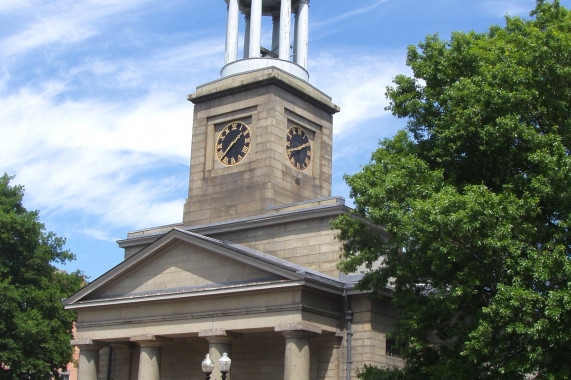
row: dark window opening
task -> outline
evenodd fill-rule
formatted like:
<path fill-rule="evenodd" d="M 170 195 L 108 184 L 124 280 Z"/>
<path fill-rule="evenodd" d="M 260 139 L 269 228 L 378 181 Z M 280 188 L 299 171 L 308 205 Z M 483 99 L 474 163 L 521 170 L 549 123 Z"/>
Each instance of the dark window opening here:
<path fill-rule="evenodd" d="M 386 355 L 388 356 L 401 358 L 401 347 L 396 344 L 396 340 L 392 338 L 390 338 L 386 340 Z"/>

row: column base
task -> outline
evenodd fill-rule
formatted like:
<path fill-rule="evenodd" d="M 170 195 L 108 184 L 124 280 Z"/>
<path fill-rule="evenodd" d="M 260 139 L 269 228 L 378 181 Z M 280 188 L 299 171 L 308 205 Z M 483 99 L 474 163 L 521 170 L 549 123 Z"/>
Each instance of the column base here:
<path fill-rule="evenodd" d="M 309 81 L 309 72 L 302 67 L 290 61 L 282 60 L 274 58 L 266 58 L 263 57 L 259 58 L 254 58 L 244 59 L 229 63 L 222 68 L 221 73 L 222 78 L 228 77 L 234 75 L 271 67 L 275 67 L 292 75 L 304 81 Z"/>

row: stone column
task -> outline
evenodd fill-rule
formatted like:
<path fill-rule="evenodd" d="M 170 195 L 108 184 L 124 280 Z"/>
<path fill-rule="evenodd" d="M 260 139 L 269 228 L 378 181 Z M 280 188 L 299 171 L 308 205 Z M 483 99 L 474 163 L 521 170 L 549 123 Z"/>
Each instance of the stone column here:
<path fill-rule="evenodd" d="M 160 337 L 152 335 L 145 335 L 143 336 L 139 336 L 131 337 L 131 341 L 139 344 L 140 348 L 140 352 L 138 372 L 138 380 L 160 380 L 160 359 L 161 347 L 165 341 L 169 343 L 170 339 Z"/>
<path fill-rule="evenodd" d="M 154 341 L 139 341 L 140 349 L 140 353 L 138 375 L 138 380 L 160 380 L 160 348 L 162 343 Z"/>
<path fill-rule="evenodd" d="M 232 345 L 231 346 L 232 340 L 230 337 L 222 336 L 212 336 L 206 338 L 209 343 L 209 352 L 211 360 L 215 363 L 215 369 L 212 375 L 214 379 L 215 378 L 221 378 L 221 374 L 219 370 L 219 366 L 218 361 L 222 357 L 223 353 L 227 353 L 227 355 L 232 359 L 232 351 L 231 353 Z M 227 375 L 227 380 L 231 379 L 230 378 L 230 374 Z"/>
<path fill-rule="evenodd" d="M 218 330 L 206 330 L 198 332 L 199 337 L 205 338 L 209 343 L 209 352 L 210 358 L 214 364 L 215 368 L 212 374 L 212 379 L 217 379 L 221 378 L 221 374 L 219 370 L 219 360 L 225 352 L 232 360 L 232 341 L 242 335 L 220 329 Z M 227 375 L 227 380 L 230 380 L 230 374 Z"/>
<path fill-rule="evenodd" d="M 309 5 L 308 7 L 309 0 L 300 0 L 298 9 L 296 13 L 295 26 L 294 56 L 294 62 L 307 70 L 308 43 L 309 23 Z"/>
<path fill-rule="evenodd" d="M 225 58 L 225 64 L 233 62 L 237 60 L 238 45 L 239 19 L 239 15 L 238 0 L 229 0 L 228 8 L 227 31 L 226 35 Z"/>
<path fill-rule="evenodd" d="M 280 37 L 279 42 L 279 59 L 285 60 L 289 60 L 290 48 L 290 40 L 291 18 L 291 0 L 281 0 L 280 13 L 280 28 L 279 33 Z"/>
<path fill-rule="evenodd" d="M 304 322 L 297 323 L 278 325 L 274 327 L 274 331 L 280 332 L 285 336 L 286 340 L 284 367 L 284 380 L 310 380 L 310 360 L 309 339 L 312 334 L 322 334 L 322 329 L 317 326 Z"/>
<path fill-rule="evenodd" d="M 80 350 L 79 355 L 78 380 L 97 380 L 98 375 L 99 357 L 99 352 L 102 347 L 101 345 L 96 343 L 90 339 L 78 339 L 70 341 L 71 345 L 77 346 Z"/>
<path fill-rule="evenodd" d="M 286 339 L 284 370 L 284 380 L 310 380 L 310 365 L 309 334 L 304 331 L 284 331 L 283 334 Z"/>
<path fill-rule="evenodd" d="M 260 53 L 261 35 L 261 29 L 262 7 L 262 0 L 251 0 L 250 19 L 249 48 L 248 50 L 249 54 L 249 58 L 254 58 L 259 57 Z"/>
<path fill-rule="evenodd" d="M 243 58 L 245 59 L 249 58 L 250 32 L 250 22 L 251 18 L 249 13 L 248 12 L 245 16 L 245 32 L 244 37 L 243 54 Z"/>

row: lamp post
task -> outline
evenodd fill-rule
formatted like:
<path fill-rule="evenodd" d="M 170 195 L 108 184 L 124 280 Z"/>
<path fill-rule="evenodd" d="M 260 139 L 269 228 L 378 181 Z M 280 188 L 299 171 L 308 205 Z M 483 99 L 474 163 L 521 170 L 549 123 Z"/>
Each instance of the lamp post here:
<path fill-rule="evenodd" d="M 222 375 L 222 380 L 226 380 L 227 374 L 229 373 L 231 366 L 231 360 L 228 356 L 227 353 L 223 353 L 222 357 L 219 360 L 219 368 Z M 214 369 L 214 364 L 210 358 L 210 354 L 206 354 L 205 359 L 201 362 L 202 370 L 206 376 L 206 380 L 210 380 L 212 373 Z"/>
<path fill-rule="evenodd" d="M 219 365 L 220 371 L 222 375 L 222 380 L 226 380 L 227 373 L 230 371 L 231 365 L 231 360 L 227 355 L 227 353 L 223 353 L 222 357 L 219 360 Z"/>
<path fill-rule="evenodd" d="M 210 356 L 209 354 L 206 354 L 206 356 L 204 360 L 202 362 L 202 371 L 204 372 L 206 376 L 206 380 L 210 380 L 211 373 L 213 372 L 214 368 L 214 363 L 211 361 Z"/>

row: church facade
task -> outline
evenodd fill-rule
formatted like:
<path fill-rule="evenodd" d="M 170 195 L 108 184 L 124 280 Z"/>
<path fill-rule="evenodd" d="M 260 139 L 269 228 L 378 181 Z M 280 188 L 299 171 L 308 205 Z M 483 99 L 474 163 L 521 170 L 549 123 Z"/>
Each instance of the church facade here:
<path fill-rule="evenodd" d="M 226 0 L 228 15 L 225 62 L 220 79 L 198 87 L 188 98 L 194 105 L 189 191 L 181 223 L 132 232 L 118 244 L 125 249 L 125 260 L 63 302 L 65 307 L 78 313 L 76 337 L 71 343 L 79 348 L 79 380 L 114 379 L 203 379 L 200 363 L 208 352 L 215 365 L 224 352 L 233 360 L 229 379 L 331 380 L 356 379 L 356 371 L 365 365 L 402 366 L 402 360 L 393 356 L 386 338 L 396 314 L 389 301 L 374 300 L 355 288 L 359 274 L 343 275 L 336 269 L 342 247 L 330 225 L 331 219 L 350 211 L 342 198 L 331 196 L 333 115 L 340 110 L 329 97 L 308 82 L 307 60 L 309 0 Z M 273 16 L 273 41 L 271 49 L 260 47 L 261 17 Z M 239 13 L 245 16 L 244 58 L 238 58 Z M 290 34 L 294 34 L 293 60 L 290 60 Z M 216 366 L 211 378 L 221 379 Z"/>

